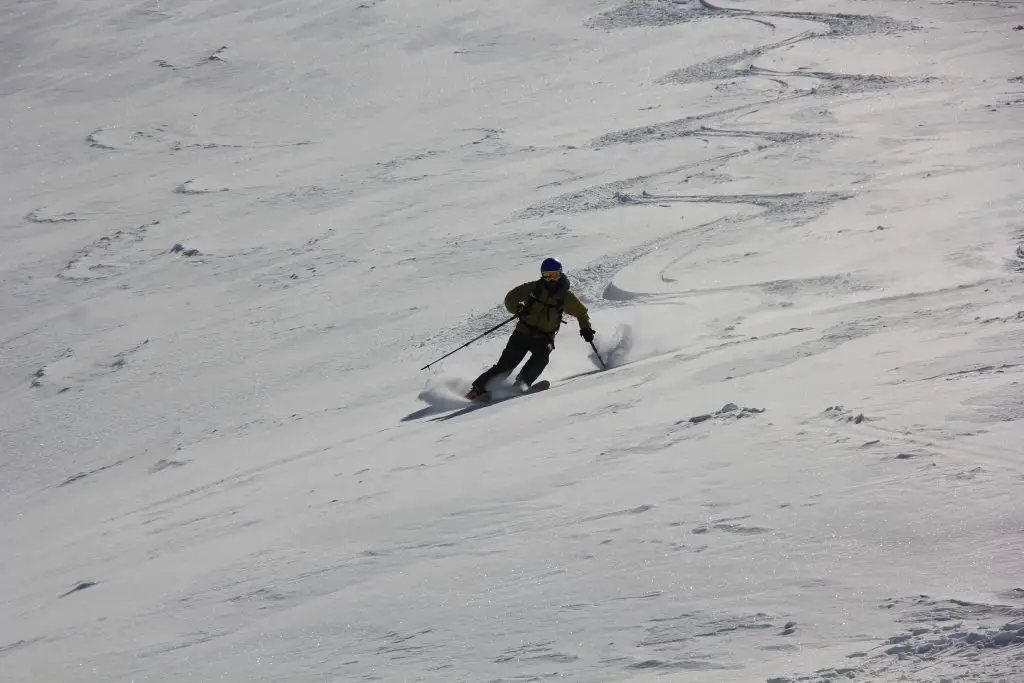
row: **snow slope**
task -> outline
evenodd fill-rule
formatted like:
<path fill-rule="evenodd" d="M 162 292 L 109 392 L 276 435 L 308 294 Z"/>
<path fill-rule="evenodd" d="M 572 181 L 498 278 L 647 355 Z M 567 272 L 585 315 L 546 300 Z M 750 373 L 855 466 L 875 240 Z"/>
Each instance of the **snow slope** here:
<path fill-rule="evenodd" d="M 0 180 L 6 200 L 0 206 L 0 681 L 91 681 L 822 681 L 1024 681 L 1024 222 L 1024 7 L 1020 2 L 583 0 L 494 3 L 367 0 L 243 3 L 236 0 L 60 1 L 10 4 L 0 25 Z M 501 351 L 507 327 L 422 373 L 420 368 L 504 319 L 503 293 L 530 279 L 545 255 L 561 257 L 598 330 L 598 346 L 614 367 L 601 373 L 569 321 L 546 373 L 552 390 L 480 409 L 457 395 Z"/>

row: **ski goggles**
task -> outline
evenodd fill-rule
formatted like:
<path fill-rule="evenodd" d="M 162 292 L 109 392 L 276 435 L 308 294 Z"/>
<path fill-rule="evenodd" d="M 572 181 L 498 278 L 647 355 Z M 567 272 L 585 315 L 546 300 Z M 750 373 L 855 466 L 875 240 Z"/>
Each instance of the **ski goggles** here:
<path fill-rule="evenodd" d="M 546 280 L 553 281 L 558 281 L 562 277 L 562 273 L 559 271 L 545 271 L 541 273 L 541 277 Z"/>

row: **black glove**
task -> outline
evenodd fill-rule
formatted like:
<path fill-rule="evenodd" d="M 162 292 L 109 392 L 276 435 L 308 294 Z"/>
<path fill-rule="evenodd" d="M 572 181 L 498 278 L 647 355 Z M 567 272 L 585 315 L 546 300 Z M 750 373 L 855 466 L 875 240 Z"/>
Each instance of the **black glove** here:
<path fill-rule="evenodd" d="M 515 316 L 520 317 L 527 311 L 528 306 L 524 302 L 520 302 L 517 306 L 515 313 Z"/>
<path fill-rule="evenodd" d="M 595 335 L 595 331 L 590 328 L 580 328 L 580 335 L 585 341 L 589 343 L 593 341 Z"/>

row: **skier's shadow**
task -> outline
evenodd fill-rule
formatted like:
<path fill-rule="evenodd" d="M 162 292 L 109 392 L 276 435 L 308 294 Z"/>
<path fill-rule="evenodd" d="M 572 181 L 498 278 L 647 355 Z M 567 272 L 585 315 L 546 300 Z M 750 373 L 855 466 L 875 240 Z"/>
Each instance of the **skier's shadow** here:
<path fill-rule="evenodd" d="M 403 422 L 409 422 L 429 417 L 438 413 L 447 413 L 433 418 L 427 421 L 446 421 L 489 406 L 502 401 L 499 400 L 488 403 L 484 403 L 468 405 L 460 409 L 455 410 L 441 406 L 428 406 L 413 412 L 400 419 Z"/>
<path fill-rule="evenodd" d="M 433 422 L 450 420 L 486 407 L 494 404 L 493 403 L 495 402 L 476 405 L 471 405 L 447 414 L 432 418 L 429 421 Z"/>
<path fill-rule="evenodd" d="M 413 412 L 401 418 L 401 422 L 406 422 L 418 420 L 433 414 L 440 412 L 444 412 L 444 409 L 436 406 L 427 406 L 419 410 Z"/>
<path fill-rule="evenodd" d="M 497 400 L 487 403 L 471 403 L 460 408 L 456 406 L 434 405 L 429 405 L 413 412 L 401 418 L 401 422 L 409 422 L 426 418 L 432 415 L 436 415 L 440 413 L 446 413 L 433 418 L 428 421 L 442 421 L 451 419 L 502 401 Z"/>
<path fill-rule="evenodd" d="M 490 405 L 501 402 L 506 399 L 494 400 L 487 403 L 474 403 L 463 408 L 454 411 L 450 408 L 444 408 L 443 405 L 429 405 L 402 418 L 401 422 L 411 422 L 442 413 L 446 413 L 446 415 L 439 415 L 435 418 L 431 418 L 428 422 L 442 422 L 446 420 L 451 420 L 460 416 L 477 411 Z"/>
<path fill-rule="evenodd" d="M 512 399 L 521 398 L 521 395 L 508 395 L 506 396 L 497 397 L 485 402 L 474 402 L 462 408 L 450 413 L 433 418 L 428 421 L 445 421 L 456 418 L 469 413 L 499 404 Z"/>
<path fill-rule="evenodd" d="M 447 413 L 427 420 L 433 422 L 450 420 L 487 407 L 492 406 L 517 397 L 518 396 L 506 396 L 484 403 L 474 403 L 450 412 L 453 408 L 437 405 L 424 407 L 407 415 L 400 420 L 406 422 L 422 419 L 438 413 Z M 579 378 L 603 372 L 603 369 L 594 369 L 559 378 L 559 384 Z"/>

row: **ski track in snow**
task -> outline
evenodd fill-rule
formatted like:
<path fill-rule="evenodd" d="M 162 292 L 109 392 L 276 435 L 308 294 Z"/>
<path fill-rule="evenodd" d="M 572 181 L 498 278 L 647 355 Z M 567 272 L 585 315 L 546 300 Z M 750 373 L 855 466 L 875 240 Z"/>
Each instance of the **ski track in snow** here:
<path fill-rule="evenodd" d="M 825 2 L 817 12 L 658 0 L 494 8 L 421 9 L 369 1 L 246 8 L 186 2 L 79 8 L 18 4 L 0 34 L 16 67 L 0 67 L 10 131 L 6 232 L 0 485 L 5 494 L 0 542 L 17 559 L 0 566 L 10 618 L 0 628 L 0 667 L 12 681 L 116 680 L 733 681 L 1024 681 L 1024 586 L 1019 585 L 1024 479 L 1019 472 L 1024 403 L 1024 232 L 1019 223 L 1021 77 L 1006 67 L 1021 55 L 1018 3 Z M 551 390 L 487 406 L 464 400 L 469 381 L 500 353 L 507 327 L 424 375 L 412 371 L 508 317 L 496 300 L 548 254 L 560 254 L 597 327 L 601 365 L 568 323 L 546 374 Z"/>
<path fill-rule="evenodd" d="M 688 137 L 751 139 L 750 148 L 729 152 L 707 159 L 566 193 L 519 211 L 514 217 L 521 220 L 563 214 L 577 214 L 645 204 L 665 205 L 678 202 L 759 206 L 766 216 L 793 227 L 823 216 L 835 202 L 851 198 L 852 193 L 811 190 L 765 195 L 743 194 L 650 194 L 642 186 L 654 182 L 668 182 L 680 177 L 683 183 L 750 154 L 760 154 L 775 147 L 819 140 L 826 143 L 836 138 L 836 133 L 820 131 L 752 131 L 723 126 L 740 116 L 786 100 L 850 95 L 936 81 L 933 77 L 899 79 L 873 75 L 838 74 L 801 69 L 789 73 L 765 69 L 752 64 L 754 59 L 801 42 L 876 34 L 893 35 L 919 28 L 910 22 L 868 15 L 801 12 L 758 12 L 721 8 L 706 2 L 680 3 L 643 0 L 630 2 L 587 22 L 591 28 L 609 30 L 640 26 L 664 26 L 727 16 L 774 16 L 811 21 L 825 26 L 825 32 L 805 31 L 784 40 L 680 69 L 658 79 L 658 83 L 680 85 L 699 82 L 734 82 L 733 79 L 766 76 L 783 86 L 783 93 L 773 98 L 599 136 L 587 146 L 599 150 L 610 145 L 627 144 L 634 145 Z M 635 298 L 614 285 L 614 274 L 652 251 L 676 240 L 681 233 L 674 233 L 630 249 L 622 255 L 606 254 L 595 264 L 578 266 L 574 285 L 595 300 L 595 290 L 603 290 L 603 299 Z M 811 80 L 808 86 L 791 93 L 785 77 Z M 725 226 L 715 220 L 706 228 L 719 229 Z M 728 221 L 746 225 L 749 219 L 739 218 Z M 488 321 L 472 320 L 471 327 Z M 776 25 L 765 22 L 774 32 Z"/>

